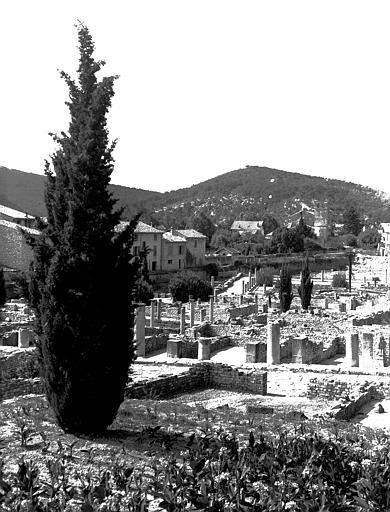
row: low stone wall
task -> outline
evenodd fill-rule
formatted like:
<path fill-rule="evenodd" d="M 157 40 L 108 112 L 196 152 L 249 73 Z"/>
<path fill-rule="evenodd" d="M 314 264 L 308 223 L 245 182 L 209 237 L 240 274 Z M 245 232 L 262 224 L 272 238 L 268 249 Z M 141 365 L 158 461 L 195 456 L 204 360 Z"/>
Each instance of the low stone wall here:
<path fill-rule="evenodd" d="M 248 305 L 243 305 L 238 307 L 230 308 L 229 311 L 229 316 L 231 320 L 240 317 L 244 317 L 249 316 L 253 314 L 257 314 L 258 310 L 258 305 L 256 304 L 246 304 Z"/>
<path fill-rule="evenodd" d="M 370 401 L 375 393 L 375 388 L 376 387 L 372 386 L 368 388 L 368 390 L 361 393 L 356 397 L 353 398 L 352 401 L 346 403 L 340 404 L 332 410 L 332 414 L 335 419 L 339 420 L 343 420 L 347 421 L 357 414 L 360 409 L 367 403 Z"/>
<path fill-rule="evenodd" d="M 21 349 L 10 347 L 2 347 L 0 350 L 0 400 L 2 400 L 29 393 L 42 393 L 42 388 L 39 377 L 39 371 L 36 348 Z"/>
<path fill-rule="evenodd" d="M 212 387 L 265 395 L 267 392 L 267 372 L 260 370 L 238 368 L 223 364 L 217 364 L 204 362 L 195 365 L 189 368 L 188 372 L 182 373 L 178 375 L 171 375 L 151 380 L 128 384 L 125 394 L 125 398 L 160 398 L 170 396 L 179 392 L 197 389 L 203 389 Z"/>
<path fill-rule="evenodd" d="M 157 334 L 149 336 L 145 336 L 145 354 L 147 355 L 152 353 L 156 351 L 166 349 L 167 343 L 169 336 L 168 334 Z"/>
<path fill-rule="evenodd" d="M 356 317 L 352 319 L 352 324 L 353 326 L 376 325 L 374 324 L 383 325 L 390 325 L 390 311 L 377 311 L 379 312 L 374 312 L 368 315 Z"/>
<path fill-rule="evenodd" d="M 341 398 L 348 395 L 348 396 L 357 391 L 366 391 L 355 384 L 332 377 L 330 378 L 325 375 L 321 377 L 315 377 L 309 380 L 307 387 L 307 391 L 306 396 L 310 398 L 318 398 L 333 399 Z"/>

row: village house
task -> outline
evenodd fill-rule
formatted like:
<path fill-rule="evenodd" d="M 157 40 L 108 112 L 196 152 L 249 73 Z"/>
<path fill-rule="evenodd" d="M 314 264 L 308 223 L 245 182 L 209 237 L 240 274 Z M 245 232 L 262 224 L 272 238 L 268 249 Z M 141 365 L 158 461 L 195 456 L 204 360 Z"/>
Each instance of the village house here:
<path fill-rule="evenodd" d="M 264 235 L 263 221 L 256 221 L 258 220 L 251 221 L 247 221 L 237 220 L 233 222 L 233 223 L 230 229 L 233 232 L 237 232 L 241 235 L 244 234 L 259 234 Z"/>
<path fill-rule="evenodd" d="M 171 230 L 172 231 L 165 232 L 162 237 L 162 270 L 170 271 L 174 271 L 181 270 L 185 267 L 186 247 L 186 239 L 178 234 Z"/>
<path fill-rule="evenodd" d="M 380 250 L 380 254 L 384 256 L 389 256 L 390 254 L 390 223 L 381 223 L 380 226 L 379 230 L 378 230 L 381 235 L 381 240 L 379 250 Z"/>
<path fill-rule="evenodd" d="M 31 228 L 34 227 L 35 219 L 33 216 L 5 206 L 0 204 L 0 220 L 4 220 L 12 223 Z"/>
<path fill-rule="evenodd" d="M 193 229 L 179 229 L 174 232 L 186 240 L 186 258 L 185 267 L 191 267 L 202 266 L 205 262 L 205 258 L 206 244 L 207 236 Z"/>
<path fill-rule="evenodd" d="M 30 263 L 33 257 L 32 248 L 26 243 L 25 233 L 35 236 L 39 235 L 39 231 L 35 229 L 24 226 L 17 223 L 6 220 L 0 220 L 0 267 L 12 269 L 25 272 L 28 271 Z"/>

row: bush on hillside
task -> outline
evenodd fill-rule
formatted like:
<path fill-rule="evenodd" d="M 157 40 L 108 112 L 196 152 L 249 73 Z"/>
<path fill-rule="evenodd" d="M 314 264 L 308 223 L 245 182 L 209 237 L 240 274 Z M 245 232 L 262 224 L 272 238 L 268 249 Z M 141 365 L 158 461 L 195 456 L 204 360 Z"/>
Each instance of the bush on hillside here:
<path fill-rule="evenodd" d="M 169 283 L 168 287 L 174 301 L 188 302 L 190 294 L 195 300 L 199 299 L 203 301 L 207 301 L 209 297 L 213 292 L 212 288 L 209 282 L 202 279 L 195 273 L 190 271 L 185 271 L 174 276 Z"/>
<path fill-rule="evenodd" d="M 340 272 L 335 274 L 334 274 L 332 278 L 332 286 L 335 288 L 348 288 L 348 284 L 345 273 Z"/>
<path fill-rule="evenodd" d="M 358 237 L 351 233 L 347 233 L 341 237 L 342 243 L 343 241 L 344 246 L 356 247 L 357 245 Z"/>

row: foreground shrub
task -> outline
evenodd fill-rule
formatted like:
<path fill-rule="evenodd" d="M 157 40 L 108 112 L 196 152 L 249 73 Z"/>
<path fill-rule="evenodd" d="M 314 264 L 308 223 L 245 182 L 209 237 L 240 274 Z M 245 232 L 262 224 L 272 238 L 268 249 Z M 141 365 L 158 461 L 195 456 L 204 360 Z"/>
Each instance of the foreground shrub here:
<path fill-rule="evenodd" d="M 175 301 L 188 302 L 190 294 L 195 300 L 199 299 L 203 301 L 207 301 L 209 297 L 213 292 L 212 288 L 209 282 L 202 279 L 195 273 L 190 271 L 185 271 L 174 276 L 171 280 L 168 287 L 171 294 Z"/>
<path fill-rule="evenodd" d="M 361 437 L 355 435 L 324 437 L 315 432 L 306 432 L 303 425 L 297 425 L 295 435 L 289 435 L 284 431 L 268 436 L 262 434 L 256 439 L 252 431 L 240 443 L 234 434 L 218 429 L 195 433 L 187 438 L 184 449 L 178 454 L 170 452 L 164 457 L 151 456 L 140 468 L 129 465 L 124 457 L 113 462 L 112 467 L 97 473 L 88 472 L 84 475 L 70 465 L 69 457 L 59 457 L 46 465 L 50 479 L 41 478 L 41 471 L 35 463 L 27 460 L 19 461 L 17 473 L 6 476 L 0 467 L 0 510 L 46 510 L 65 511 L 76 510 L 112 512 L 126 510 L 147 512 L 158 509 L 171 511 L 200 510 L 214 512 L 322 511 L 369 511 L 388 512 L 390 505 L 389 439 L 385 437 L 371 450 Z"/>
<path fill-rule="evenodd" d="M 332 278 L 332 286 L 335 288 L 348 288 L 348 284 L 345 273 L 340 272 L 335 274 L 334 274 Z"/>
<path fill-rule="evenodd" d="M 301 277 L 301 281 L 298 287 L 298 291 L 301 301 L 301 305 L 304 310 L 307 310 L 310 305 L 311 301 L 311 297 L 313 288 L 313 280 L 312 282 L 308 262 L 308 258 L 306 257 L 302 266 Z"/>
<path fill-rule="evenodd" d="M 283 265 L 280 271 L 280 286 L 279 290 L 280 308 L 282 312 L 287 312 L 290 308 L 293 297 L 292 288 L 292 277 L 288 267 L 289 266 Z"/>

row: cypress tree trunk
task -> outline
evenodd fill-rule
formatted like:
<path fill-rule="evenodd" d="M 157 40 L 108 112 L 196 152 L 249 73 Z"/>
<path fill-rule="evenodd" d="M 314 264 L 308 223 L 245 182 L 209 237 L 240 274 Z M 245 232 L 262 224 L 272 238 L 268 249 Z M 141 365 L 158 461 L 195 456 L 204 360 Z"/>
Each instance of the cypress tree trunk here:
<path fill-rule="evenodd" d="M 129 366 L 134 359 L 132 296 L 139 263 L 130 254 L 136 220 L 120 233 L 116 231 L 122 212 L 115 209 L 115 201 L 107 190 L 113 168 L 112 151 L 116 143 L 109 143 L 106 125 L 106 115 L 111 104 L 115 77 L 106 77 L 98 81 L 95 75 L 105 63 L 93 59 L 94 44 L 87 28 L 79 24 L 78 31 L 80 57 L 77 84 L 65 72 L 60 73 L 68 85 L 70 99 L 67 103 L 71 118 L 68 132 L 53 136 L 59 147 L 51 157 L 51 164 L 46 163 L 47 182 L 45 196 L 48 217 L 47 223 L 41 225 L 41 235 L 33 242 L 34 258 L 31 274 L 31 287 L 32 303 L 37 315 L 38 353 L 47 397 L 62 429 L 75 433 L 98 433 L 104 431 L 112 422 L 123 399 Z"/>
<path fill-rule="evenodd" d="M 310 271 L 308 265 L 308 258 L 306 257 L 303 264 L 301 274 L 301 281 L 298 287 L 298 292 L 300 296 L 301 301 L 301 305 L 304 310 L 308 309 L 310 305 L 313 286 L 313 282 L 310 277 Z"/>
<path fill-rule="evenodd" d="M 279 294 L 280 304 L 280 308 L 282 312 L 287 312 L 290 308 L 293 297 L 292 288 L 292 283 L 291 274 L 287 266 L 283 265 L 280 271 L 280 287 Z"/>

